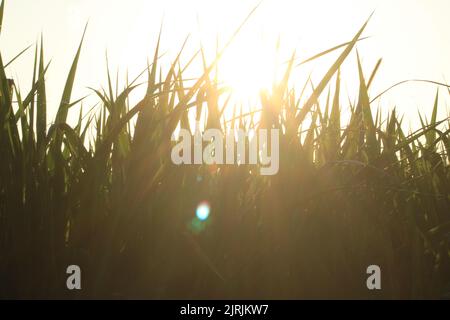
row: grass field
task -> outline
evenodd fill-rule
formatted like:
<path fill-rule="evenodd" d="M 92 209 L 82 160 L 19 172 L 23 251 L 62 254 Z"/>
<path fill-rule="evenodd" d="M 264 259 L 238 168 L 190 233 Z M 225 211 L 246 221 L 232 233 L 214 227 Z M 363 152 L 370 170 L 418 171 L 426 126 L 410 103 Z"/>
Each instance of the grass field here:
<path fill-rule="evenodd" d="M 313 93 L 306 96 L 288 84 L 295 58 L 286 63 L 283 78 L 261 97 L 260 121 L 236 111 L 234 119 L 225 123 L 223 113 L 227 96 L 215 77 L 221 54 L 220 49 L 214 61 L 203 61 L 205 70 L 189 83 L 178 57 L 171 66 L 160 66 L 158 48 L 149 66 L 146 96 L 136 105 L 129 105 L 128 97 L 138 84 L 132 83 L 121 91 L 116 89 L 111 78 L 103 91 L 94 91 L 100 103 L 94 113 L 80 113 L 78 125 L 70 126 L 67 122 L 69 111 L 80 104 L 72 95 L 82 43 L 74 58 L 55 119 L 48 119 L 46 77 L 47 65 L 42 44 L 36 44 L 32 89 L 24 94 L 7 76 L 10 63 L 0 60 L 0 298 L 290 298 L 442 298 L 450 295 L 450 214 L 449 119 L 436 119 L 440 96 L 430 97 L 430 112 L 419 119 L 423 128 L 412 133 L 402 123 L 402 117 L 387 105 L 376 110 L 370 87 L 377 74 L 379 63 L 366 72 L 358 62 L 359 94 L 355 104 L 341 105 L 340 66 L 355 50 L 356 43 L 363 37 L 365 24 L 349 42 L 331 50 L 340 54 L 319 83 L 306 83 Z M 177 127 L 190 128 L 189 109 L 199 113 L 207 109 L 206 128 L 280 128 L 280 172 L 274 176 L 260 176 L 255 165 L 177 166 L 171 163 L 172 134 Z M 72 264 L 80 265 L 83 277 L 83 291 L 71 292 L 66 289 L 66 267 Z M 382 269 L 382 291 L 368 291 L 366 268 L 374 263 Z M 209 201 L 211 216 L 204 222 L 195 217 L 195 210 L 201 201 Z M 437 83 L 441 95 L 450 93 L 446 85 Z M 344 122 L 341 110 L 350 110 L 350 120 Z M 201 47 L 192 60 L 203 59 Z M 1 25 L 4 8 L 2 3 L 0 14 Z"/>

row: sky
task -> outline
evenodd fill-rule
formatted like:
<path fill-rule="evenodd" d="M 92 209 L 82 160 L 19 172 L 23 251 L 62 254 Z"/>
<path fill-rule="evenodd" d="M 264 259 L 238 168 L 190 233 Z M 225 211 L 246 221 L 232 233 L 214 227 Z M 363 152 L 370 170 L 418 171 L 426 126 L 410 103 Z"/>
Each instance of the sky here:
<path fill-rule="evenodd" d="M 264 0 L 224 56 L 221 69 L 223 80 L 245 99 L 271 82 L 273 66 L 290 57 L 295 49 L 297 58 L 301 60 L 334 46 L 350 40 L 356 33 L 371 13 L 375 12 L 365 33 L 370 38 L 359 43 L 358 48 L 366 74 L 371 71 L 379 58 L 384 59 L 371 91 L 372 97 L 396 82 L 409 79 L 425 79 L 443 82 L 450 81 L 450 0 Z M 163 25 L 162 42 L 163 62 L 168 63 L 177 53 L 187 35 L 189 36 L 185 59 L 202 43 L 212 56 L 217 40 L 223 44 L 258 2 L 253 0 L 63 0 L 7 0 L 0 44 L 2 59 L 8 61 L 28 45 L 34 44 L 43 33 L 46 60 L 52 62 L 47 76 L 50 114 L 54 114 L 59 102 L 64 84 L 85 25 L 89 21 L 76 80 L 73 100 L 91 93 L 89 87 L 100 89 L 106 82 L 106 51 L 111 70 L 119 70 L 119 78 L 124 81 L 127 71 L 131 80 L 145 68 L 148 59 L 152 57 L 161 24 Z M 391 91 L 379 101 L 384 113 L 395 107 L 411 122 L 417 121 L 417 110 L 430 115 L 437 86 L 426 84 L 408 84 Z M 34 50 L 30 50 L 6 70 L 24 92 L 30 87 Z M 295 70 L 294 79 L 304 79 L 312 72 L 312 80 L 318 82 L 335 58 L 337 53 Z M 353 97 L 358 87 L 355 55 L 346 63 L 342 78 L 349 97 Z M 440 118 L 448 116 L 448 92 L 443 87 L 440 91 L 441 101 Z M 280 38 L 280 52 L 276 55 L 275 48 Z M 96 97 L 90 96 L 85 104 L 93 103 Z"/>

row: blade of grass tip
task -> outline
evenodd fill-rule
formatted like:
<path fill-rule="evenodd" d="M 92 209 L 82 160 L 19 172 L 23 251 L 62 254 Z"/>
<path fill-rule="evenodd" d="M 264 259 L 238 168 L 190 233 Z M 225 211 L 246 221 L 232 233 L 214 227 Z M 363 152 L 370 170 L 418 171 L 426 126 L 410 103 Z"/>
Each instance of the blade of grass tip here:
<path fill-rule="evenodd" d="M 31 133 L 34 129 L 33 127 L 34 125 L 35 101 L 34 96 L 34 92 L 33 87 L 37 86 L 36 85 L 36 81 L 38 66 L 38 42 L 36 42 L 35 47 L 34 62 L 33 67 L 32 82 L 32 86 L 31 84 L 32 89 L 29 93 L 30 97 L 30 102 L 28 103 L 31 103 L 30 108 L 30 120 L 31 126 L 30 135 L 35 133 Z M 25 107 L 26 109 L 26 104 Z"/>
<path fill-rule="evenodd" d="M 110 110 L 110 103 L 107 97 L 105 92 L 103 90 L 103 93 L 98 90 L 94 89 L 95 88 L 88 87 L 88 89 L 92 90 L 100 99 L 103 103 L 105 107 L 109 110 Z"/>
<path fill-rule="evenodd" d="M 182 73 L 180 69 L 178 72 L 177 77 L 178 80 L 175 87 L 178 95 L 178 99 L 183 99 L 184 95 L 184 88 L 182 76 Z M 185 129 L 189 129 L 190 128 L 189 123 L 188 112 L 181 113 L 182 114 L 180 122 L 181 128 Z M 182 66 L 179 66 L 179 70 L 181 67 Z"/>
<path fill-rule="evenodd" d="M 64 123 L 66 120 L 68 112 L 68 106 L 70 103 L 71 96 L 74 84 L 76 73 L 81 52 L 82 45 L 87 31 L 88 24 L 86 24 L 79 46 L 74 59 L 70 70 L 68 76 L 63 92 L 63 93 L 59 108 L 57 112 L 56 119 L 55 123 Z"/>
<path fill-rule="evenodd" d="M 437 90 L 433 108 L 432 115 L 430 122 L 430 125 L 434 125 L 435 124 L 437 119 L 437 115 L 439 100 L 439 87 Z M 436 138 L 436 132 L 433 130 L 432 130 L 427 134 L 427 138 L 426 139 L 429 145 L 429 146 L 433 145 Z"/>
<path fill-rule="evenodd" d="M 331 88 L 329 87 L 326 101 L 325 110 L 323 116 L 323 117 L 321 120 L 321 126 L 325 127 L 329 121 L 329 116 L 330 102 L 331 92 Z"/>
<path fill-rule="evenodd" d="M 298 67 L 308 63 L 328 54 L 332 52 L 347 46 L 351 44 L 351 42 L 347 42 L 345 43 L 344 43 L 334 47 L 321 52 L 315 55 L 300 62 L 293 67 Z M 365 40 L 369 38 L 370 37 L 363 37 L 359 39 L 358 38 L 357 42 Z M 290 62 L 289 60 L 284 62 L 286 64 Z"/>
<path fill-rule="evenodd" d="M 0 7 L 0 35 L 1 33 L 3 24 L 4 8 L 4 1 L 2 0 Z"/>
<path fill-rule="evenodd" d="M 118 97 L 119 93 L 119 76 L 120 72 L 119 68 L 117 68 L 116 75 L 115 93 L 115 96 Z"/>
<path fill-rule="evenodd" d="M 145 68 L 136 76 L 135 77 L 129 84 L 130 86 L 136 83 L 142 75 L 146 73 L 150 67 L 150 64 L 147 63 L 147 67 Z"/>
<path fill-rule="evenodd" d="M 359 54 L 357 51 L 357 59 L 359 75 L 360 83 L 360 92 L 359 101 L 362 111 L 364 124 L 366 131 L 367 147 L 369 156 L 375 157 L 377 152 L 377 145 L 376 132 L 374 122 L 371 111 L 368 93 L 366 83 L 364 77 L 361 63 Z"/>
<path fill-rule="evenodd" d="M 428 124 L 425 123 L 426 120 L 425 118 L 425 121 L 424 121 L 422 116 L 420 112 L 421 111 L 418 111 L 418 115 L 420 123 L 421 123 L 422 129 L 422 130 L 426 130 L 424 129 L 426 128 Z"/>
<path fill-rule="evenodd" d="M 176 66 L 180 60 L 182 54 L 191 36 L 192 35 L 188 34 L 183 43 L 174 61 L 171 66 L 169 73 L 166 78 L 165 81 L 165 82 L 167 85 L 171 82 L 167 80 L 172 77 L 175 78 L 176 76 L 176 71 L 175 73 Z"/>
<path fill-rule="evenodd" d="M 131 86 L 129 82 L 129 71 L 127 68 L 126 75 L 126 88 L 129 88 Z M 126 111 L 125 113 L 129 111 L 129 97 L 127 94 L 125 101 L 126 99 L 126 104 L 125 111 Z"/>
<path fill-rule="evenodd" d="M 85 120 L 87 118 L 91 117 L 94 110 L 98 107 L 99 103 L 98 101 L 97 103 L 96 103 L 91 107 L 90 107 L 89 111 L 84 114 L 83 116 L 83 120 Z"/>
<path fill-rule="evenodd" d="M 103 131 L 102 128 L 102 115 L 104 111 L 105 107 L 103 107 L 99 114 L 98 118 L 96 113 L 94 116 L 95 116 L 96 128 L 96 138 L 94 139 L 95 149 L 97 149 L 98 148 L 101 141 Z M 97 152 L 96 153 L 97 155 Z"/>
<path fill-rule="evenodd" d="M 148 84 L 147 89 L 146 96 L 150 96 L 151 95 L 156 91 L 156 86 L 155 88 L 156 82 L 156 78 L 157 66 L 160 44 L 162 32 L 163 25 L 161 21 L 161 24 L 157 42 L 154 55 L 153 62 L 152 66 L 150 71 L 150 66 L 148 69 Z"/>
<path fill-rule="evenodd" d="M 293 65 L 295 59 L 296 53 L 295 49 L 291 57 L 288 67 L 280 84 L 278 88 L 279 99 L 280 97 L 280 100 L 282 95 L 283 95 L 287 88 L 290 76 L 292 71 Z"/>
<path fill-rule="evenodd" d="M 391 113 L 391 116 L 388 122 L 386 131 L 389 137 L 394 137 L 395 133 L 396 117 L 396 109 L 394 108 Z"/>
<path fill-rule="evenodd" d="M 200 49 L 198 49 L 192 56 L 191 58 L 182 69 L 181 72 L 184 73 L 187 69 L 195 60 L 200 53 Z"/>
<path fill-rule="evenodd" d="M 33 46 L 32 44 L 30 45 L 24 49 L 12 59 L 4 66 L 5 69 L 21 56 Z"/>
<path fill-rule="evenodd" d="M 377 63 L 372 73 L 370 78 L 369 79 L 367 86 L 368 90 L 369 89 L 379 68 L 383 60 L 384 59 L 380 58 Z"/>
<path fill-rule="evenodd" d="M 308 113 L 318 98 L 329 82 L 333 76 L 337 71 L 353 49 L 358 40 L 365 29 L 373 14 L 372 13 L 358 32 L 353 39 L 347 46 L 343 53 L 339 57 L 328 71 L 317 87 L 298 114 L 296 118 L 296 123 L 297 127 L 301 123 Z"/>
<path fill-rule="evenodd" d="M 87 120 L 85 126 L 80 135 L 80 138 L 83 143 L 84 143 L 87 131 L 89 128 L 91 124 L 93 118 L 92 114 Z"/>
<path fill-rule="evenodd" d="M 76 132 L 78 136 L 80 136 L 81 130 L 82 120 L 83 116 L 82 118 L 83 110 L 83 106 L 81 103 L 79 114 L 78 120 L 77 124 L 75 128 L 75 132 Z"/>
<path fill-rule="evenodd" d="M 112 83 L 111 76 L 110 72 L 109 63 L 108 53 L 106 51 L 105 55 L 106 59 L 106 65 L 107 77 L 109 94 L 109 98 L 111 102 L 111 105 L 114 105 L 114 96 Z M 111 112 L 113 112 L 112 109 Z"/>
<path fill-rule="evenodd" d="M 21 151 L 21 145 L 20 136 L 18 130 L 18 126 L 16 125 L 16 121 L 12 106 L 12 91 L 11 82 L 7 79 L 5 71 L 3 67 L 3 62 L 2 57 L 0 52 L 0 95 L 2 102 L 2 109 L 0 113 L 0 122 L 3 127 L 7 132 L 8 137 L 10 141 L 9 142 L 10 150 L 14 157 Z"/>
<path fill-rule="evenodd" d="M 170 69 L 162 85 L 162 91 L 159 97 L 161 108 L 163 110 L 168 111 L 169 101 L 169 97 L 171 90 L 172 86 L 176 80 L 176 74 L 175 70 L 177 65 L 180 60 L 183 51 L 190 37 L 190 35 L 188 35 L 185 40 L 175 59 L 171 65 Z M 174 81 L 171 81 L 173 77 Z"/>
<path fill-rule="evenodd" d="M 43 46 L 44 48 L 43 36 L 41 35 L 40 53 L 39 62 L 39 84 L 37 88 L 37 107 L 36 124 L 37 142 L 39 150 L 46 136 L 47 115 L 47 111 L 46 92 L 45 82 L 44 78 L 46 69 L 44 67 L 44 51 Z"/>
<path fill-rule="evenodd" d="M 300 104 L 303 97 L 305 93 L 308 86 L 308 84 L 311 80 L 312 74 L 311 71 L 307 79 L 307 80 L 302 88 L 302 89 L 299 96 L 298 97 L 296 105 L 296 106 L 297 111 L 300 107 Z"/>
<path fill-rule="evenodd" d="M 30 107 L 29 118 L 30 125 L 29 136 L 29 142 L 34 141 L 35 134 L 34 132 L 34 128 L 35 108 L 35 103 L 34 98 L 30 98 L 31 103 Z M 38 62 L 37 60 L 38 58 L 38 47 L 36 42 L 36 45 L 34 59 L 33 70 L 32 83 L 32 87 L 35 85 L 36 81 L 37 66 Z M 34 97 L 34 95 L 31 96 Z"/>
<path fill-rule="evenodd" d="M 78 104 L 88 97 L 88 95 L 85 96 L 75 101 L 70 103 L 68 106 L 69 109 L 74 106 Z"/>
<path fill-rule="evenodd" d="M 44 70 L 43 74 L 39 76 L 38 80 L 34 82 L 30 91 L 26 97 L 23 101 L 23 104 L 25 108 L 29 105 L 31 105 L 31 107 L 34 111 L 34 107 L 33 107 L 35 102 L 34 99 L 35 94 L 39 86 L 42 81 L 46 81 L 44 77 L 50 65 L 50 63 L 48 63 Z"/>
<path fill-rule="evenodd" d="M 335 93 L 332 108 L 330 116 L 330 124 L 331 134 L 334 138 L 335 136 L 338 142 L 340 139 L 340 86 L 341 88 L 340 81 L 340 69 L 338 69 L 337 78 L 336 76 Z"/>
<path fill-rule="evenodd" d="M 315 131 L 317 124 L 317 119 L 319 115 L 319 108 L 317 105 L 317 111 L 313 113 L 311 122 L 310 127 L 307 131 L 307 133 L 303 144 L 303 148 L 307 151 L 306 152 L 308 158 L 308 160 L 311 164 L 313 162 L 314 148 L 314 139 Z"/>
<path fill-rule="evenodd" d="M 29 126 L 27 122 L 27 117 L 23 104 L 22 105 L 22 100 L 20 92 L 15 85 L 14 87 L 13 85 L 13 89 L 17 98 L 18 112 L 17 110 L 16 117 L 16 123 L 20 118 L 21 122 L 23 145 L 28 145 L 28 141 L 26 140 L 30 137 L 27 135 L 28 129 L 29 131 Z M 29 151 L 31 150 L 26 150 Z"/>
<path fill-rule="evenodd" d="M 381 110 L 379 106 L 377 109 L 377 110 L 375 118 L 375 128 L 379 128 L 381 124 Z"/>

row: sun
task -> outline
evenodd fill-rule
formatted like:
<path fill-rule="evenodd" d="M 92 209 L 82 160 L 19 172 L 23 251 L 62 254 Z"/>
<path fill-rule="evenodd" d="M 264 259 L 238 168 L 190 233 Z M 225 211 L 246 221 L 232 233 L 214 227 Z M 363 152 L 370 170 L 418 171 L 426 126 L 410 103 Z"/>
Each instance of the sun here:
<path fill-rule="evenodd" d="M 218 80 L 222 87 L 226 88 L 231 96 L 230 102 L 224 113 L 226 119 L 232 118 L 234 107 L 238 107 L 237 114 L 241 113 L 244 114 L 260 109 L 260 95 L 261 91 L 270 91 L 277 78 L 277 73 L 279 68 L 277 60 L 277 54 L 273 44 L 270 45 L 264 41 L 248 35 L 237 39 L 225 53 L 218 63 Z"/>
<path fill-rule="evenodd" d="M 229 53 L 224 55 L 223 59 L 219 63 L 219 76 L 224 85 L 230 88 L 236 99 L 242 102 L 256 98 L 261 90 L 269 90 L 273 83 L 275 76 L 275 60 L 271 48 L 266 48 L 260 43 L 253 42 L 243 45 L 235 44 L 240 50 L 234 50 L 234 45 Z"/>

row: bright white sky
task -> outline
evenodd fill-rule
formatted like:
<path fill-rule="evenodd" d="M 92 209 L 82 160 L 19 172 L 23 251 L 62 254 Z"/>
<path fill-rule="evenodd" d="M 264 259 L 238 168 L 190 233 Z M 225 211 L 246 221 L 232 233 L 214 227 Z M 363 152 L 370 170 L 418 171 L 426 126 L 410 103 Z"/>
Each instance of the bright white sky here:
<path fill-rule="evenodd" d="M 374 9 L 375 13 L 365 34 L 372 37 L 357 45 L 367 74 L 371 71 L 379 57 L 383 57 L 384 61 L 372 89 L 372 96 L 396 82 L 412 78 L 429 79 L 444 82 L 450 78 L 450 1 L 446 0 L 265 0 L 223 59 L 223 79 L 240 93 L 249 92 L 254 93 L 271 79 L 270 65 L 274 62 L 273 49 L 280 34 L 281 40 L 281 59 L 288 58 L 296 48 L 298 57 L 302 59 L 351 39 Z M 47 78 L 49 103 L 53 113 L 58 104 L 64 83 L 85 24 L 89 19 L 89 26 L 80 62 L 73 100 L 90 92 L 87 87 L 99 88 L 106 83 L 105 53 L 107 49 L 112 71 L 120 67 L 122 81 L 128 68 L 131 79 L 146 67 L 147 58 L 152 56 L 161 21 L 164 19 L 162 51 L 168 51 L 167 61 L 176 54 L 186 36 L 191 33 L 187 54 L 197 48 L 201 38 L 204 46 L 213 52 L 217 33 L 223 43 L 256 4 L 254 0 L 70 0 L 7 0 L 4 22 L 0 43 L 3 58 L 6 62 L 31 43 L 35 43 L 42 31 L 44 35 L 46 59 L 52 62 Z M 396 105 L 401 112 L 415 122 L 418 109 L 429 114 L 433 104 L 436 87 L 424 84 L 410 84 L 394 90 L 381 101 L 384 111 Z M 33 58 L 33 49 L 7 70 L 19 83 L 23 92 L 30 87 Z M 306 77 L 312 69 L 316 83 L 337 56 L 335 55 L 296 70 L 297 78 Z M 351 97 L 357 89 L 355 61 L 350 59 L 342 75 Z M 442 105 L 440 118 L 448 115 L 447 100 L 449 95 L 446 89 L 441 89 Z"/>

